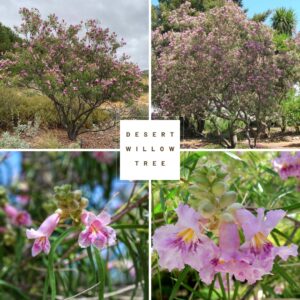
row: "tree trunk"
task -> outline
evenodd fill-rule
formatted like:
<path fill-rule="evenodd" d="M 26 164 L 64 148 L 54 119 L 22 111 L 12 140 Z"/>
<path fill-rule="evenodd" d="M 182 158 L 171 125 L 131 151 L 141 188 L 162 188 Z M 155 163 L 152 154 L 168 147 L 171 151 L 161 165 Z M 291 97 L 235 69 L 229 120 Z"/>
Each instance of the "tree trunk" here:
<path fill-rule="evenodd" d="M 76 141 L 78 135 L 78 131 L 75 125 L 70 125 L 72 126 L 68 126 L 67 130 L 68 138 L 72 141 Z"/>
<path fill-rule="evenodd" d="M 286 132 L 287 123 L 286 118 L 285 116 L 282 116 L 281 121 L 281 132 L 284 133 Z"/>

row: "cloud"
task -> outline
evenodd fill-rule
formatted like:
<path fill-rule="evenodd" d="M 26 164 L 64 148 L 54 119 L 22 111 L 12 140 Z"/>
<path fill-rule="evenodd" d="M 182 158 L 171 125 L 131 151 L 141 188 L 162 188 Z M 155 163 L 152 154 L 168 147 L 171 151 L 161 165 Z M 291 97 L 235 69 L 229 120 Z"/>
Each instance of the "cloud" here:
<path fill-rule="evenodd" d="M 58 17 L 67 21 L 67 23 L 75 24 L 82 20 L 91 19 L 95 19 L 99 20 L 102 26 L 110 28 L 110 30 L 117 33 L 118 38 L 123 38 L 127 44 L 121 50 L 132 58 L 131 60 L 139 65 L 141 69 L 148 69 L 148 49 L 149 45 L 148 18 L 148 0 L 0 0 L 0 20 L 3 24 L 12 27 L 17 26 L 22 22 L 18 13 L 20 7 L 34 8 L 38 8 L 44 18 L 51 13 L 55 13 Z"/>

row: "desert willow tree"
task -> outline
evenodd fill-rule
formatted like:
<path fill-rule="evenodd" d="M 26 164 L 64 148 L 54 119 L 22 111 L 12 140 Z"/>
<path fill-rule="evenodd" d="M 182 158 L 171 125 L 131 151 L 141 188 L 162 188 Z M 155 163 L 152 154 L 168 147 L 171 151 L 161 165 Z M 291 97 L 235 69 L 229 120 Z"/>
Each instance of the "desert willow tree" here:
<path fill-rule="evenodd" d="M 250 147 L 255 147 L 257 138 L 264 131 L 266 119 L 275 113 L 278 108 L 283 91 L 288 91 L 294 84 L 296 75 L 297 55 L 292 51 L 277 51 L 273 39 L 273 29 L 261 23 L 249 20 L 243 10 L 235 4 L 230 1 L 222 7 L 213 9 L 203 13 L 198 13 L 192 9 L 188 1 L 170 15 L 169 21 L 174 30 L 167 32 L 161 31 L 159 27 L 153 34 L 153 46 L 154 50 L 153 59 L 153 95 L 155 105 L 166 115 L 176 117 L 199 113 L 203 119 L 210 120 L 219 136 L 220 143 L 226 148 L 235 148 L 237 143 L 237 134 L 243 132 L 248 138 Z M 218 125 L 220 118 L 227 127 L 225 134 Z"/>
<path fill-rule="evenodd" d="M 106 116 L 105 120 L 94 125 L 93 131 L 105 130 L 115 125 L 117 116 L 115 114 L 116 110 L 114 102 L 119 101 L 128 104 L 139 96 L 141 92 L 141 73 L 137 66 L 128 61 L 128 57 L 124 55 L 118 59 L 117 50 L 125 44 L 118 41 L 115 33 L 110 33 L 108 29 L 102 29 L 94 19 L 77 25 L 67 25 L 64 20 L 60 21 L 54 14 L 48 16 L 46 20 L 42 19 L 38 10 L 22 8 L 20 12 L 23 21 L 17 32 L 24 38 L 21 43 L 16 44 L 16 49 L 14 53 L 8 53 L 0 65 L 2 70 L 9 76 L 1 76 L 7 81 L 16 80 L 22 86 L 35 89 L 48 96 L 56 108 L 61 124 L 67 131 L 70 140 L 75 140 L 79 134 L 89 131 L 86 126 L 88 120 L 95 110 L 102 108 Z"/>

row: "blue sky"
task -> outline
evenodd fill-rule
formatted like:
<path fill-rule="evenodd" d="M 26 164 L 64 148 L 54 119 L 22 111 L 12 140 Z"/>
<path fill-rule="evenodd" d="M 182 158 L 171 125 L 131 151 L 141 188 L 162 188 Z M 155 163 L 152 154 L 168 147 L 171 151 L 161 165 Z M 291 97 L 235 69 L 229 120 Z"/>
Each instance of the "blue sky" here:
<path fill-rule="evenodd" d="M 243 0 L 244 6 L 247 10 L 248 8 L 248 13 L 249 17 L 252 17 L 254 13 L 259 13 L 265 11 L 269 9 L 274 9 L 282 7 L 291 8 L 295 10 L 298 20 L 298 30 L 300 30 L 300 0 Z M 158 4 L 158 0 L 152 0 L 153 5 L 154 4 Z"/>

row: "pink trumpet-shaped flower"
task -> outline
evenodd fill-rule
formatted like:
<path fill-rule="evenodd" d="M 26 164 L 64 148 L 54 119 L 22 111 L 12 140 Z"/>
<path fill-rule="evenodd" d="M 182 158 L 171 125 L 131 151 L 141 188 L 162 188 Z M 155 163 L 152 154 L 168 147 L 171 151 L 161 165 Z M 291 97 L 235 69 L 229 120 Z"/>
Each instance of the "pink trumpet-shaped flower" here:
<path fill-rule="evenodd" d="M 45 219 L 44 221 L 37 230 L 32 229 L 28 230 L 27 228 L 26 233 L 28 239 L 35 239 L 32 249 L 32 256 L 34 257 L 40 253 L 43 252 L 47 254 L 50 252 L 51 245 L 50 244 L 49 238 L 52 234 L 58 224 L 60 220 L 60 213 L 56 212 Z"/>
<path fill-rule="evenodd" d="M 178 269 L 180 270 L 184 268 L 185 264 L 188 264 L 195 268 L 197 267 L 199 262 L 196 258 L 196 255 L 200 256 L 209 244 L 209 238 L 202 233 L 204 219 L 192 208 L 187 205 L 180 204 L 176 211 L 179 219 L 175 225 L 170 224 L 161 227 L 156 230 L 153 237 L 153 248 L 159 253 L 159 263 L 162 268 L 166 268 L 170 271 L 174 269 Z"/>
<path fill-rule="evenodd" d="M 116 241 L 116 233 L 114 229 L 107 225 L 111 222 L 111 218 L 109 214 L 103 211 L 97 216 L 89 211 L 84 211 L 81 217 L 82 223 L 87 227 L 80 233 L 78 242 L 79 242 L 80 247 L 85 248 L 94 245 L 96 248 L 101 249 L 108 246 L 114 245 Z"/>
<path fill-rule="evenodd" d="M 21 211 L 9 204 L 5 204 L 4 209 L 5 212 L 7 217 L 10 219 L 12 224 L 16 226 L 29 226 L 32 224 L 32 220 L 30 214 L 26 211 Z"/>
<path fill-rule="evenodd" d="M 268 211 L 265 216 L 263 208 L 258 208 L 256 217 L 252 213 L 245 209 L 241 209 L 236 212 L 237 219 L 243 230 L 245 238 L 245 243 L 241 246 L 241 250 L 250 258 L 250 264 L 263 270 L 265 274 L 271 272 L 274 260 L 276 256 L 280 256 L 284 261 L 290 256 L 297 256 L 297 251 L 298 247 L 294 244 L 287 246 L 275 247 L 268 238 L 268 236 L 272 230 L 286 214 L 283 210 Z"/>

